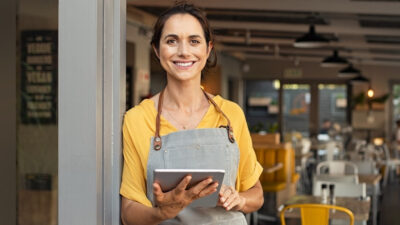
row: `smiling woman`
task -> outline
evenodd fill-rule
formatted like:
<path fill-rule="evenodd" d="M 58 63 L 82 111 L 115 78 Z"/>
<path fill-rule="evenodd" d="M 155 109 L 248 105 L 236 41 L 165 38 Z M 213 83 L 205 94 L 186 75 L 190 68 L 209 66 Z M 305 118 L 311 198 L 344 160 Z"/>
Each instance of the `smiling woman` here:
<path fill-rule="evenodd" d="M 263 203 L 263 194 L 259 179 L 262 169 L 261 165 L 257 162 L 244 114 L 239 106 L 218 96 L 213 96 L 202 89 L 200 83 L 203 70 L 214 65 L 216 58 L 210 56 L 214 50 L 212 32 L 202 11 L 192 5 L 181 3 L 169 9 L 160 16 L 155 25 L 151 44 L 167 77 L 167 84 L 164 90 L 150 99 L 145 100 L 125 114 L 123 130 L 124 142 L 124 167 L 120 193 L 122 197 L 121 215 L 124 224 L 225 224 L 242 225 L 247 224 L 242 212 L 247 213 L 257 210 Z M 212 169 L 225 170 L 225 176 L 222 184 L 207 178 L 194 186 L 187 187 L 191 179 L 189 174 L 171 191 L 163 192 L 159 184 L 154 182 L 153 173 L 155 169 Z M 196 208 L 189 206 L 192 201 L 216 192 L 218 186 L 221 186 L 217 207 L 205 208 Z"/>

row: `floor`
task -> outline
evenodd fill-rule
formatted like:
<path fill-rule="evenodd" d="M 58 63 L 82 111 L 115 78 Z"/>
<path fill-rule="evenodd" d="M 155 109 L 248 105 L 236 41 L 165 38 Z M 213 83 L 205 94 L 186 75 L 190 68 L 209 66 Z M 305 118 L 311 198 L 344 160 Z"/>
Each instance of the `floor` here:
<path fill-rule="evenodd" d="M 381 204 L 381 211 L 379 217 L 379 225 L 400 225 L 400 185 L 399 181 L 395 181 L 397 182 L 388 185 L 384 191 L 384 193 Z"/>

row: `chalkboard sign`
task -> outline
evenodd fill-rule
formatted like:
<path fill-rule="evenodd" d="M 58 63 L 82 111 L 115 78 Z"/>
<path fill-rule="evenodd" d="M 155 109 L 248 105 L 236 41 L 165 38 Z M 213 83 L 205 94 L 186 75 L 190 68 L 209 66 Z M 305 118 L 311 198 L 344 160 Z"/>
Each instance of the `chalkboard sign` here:
<path fill-rule="evenodd" d="M 57 31 L 47 30 L 43 30 L 39 31 L 36 30 L 32 31 L 23 31 L 21 35 L 21 117 L 22 123 L 27 124 L 39 123 L 44 124 L 55 124 L 57 121 L 57 85 L 58 71 L 57 67 L 58 63 L 57 54 L 57 48 L 58 44 L 57 37 Z"/>

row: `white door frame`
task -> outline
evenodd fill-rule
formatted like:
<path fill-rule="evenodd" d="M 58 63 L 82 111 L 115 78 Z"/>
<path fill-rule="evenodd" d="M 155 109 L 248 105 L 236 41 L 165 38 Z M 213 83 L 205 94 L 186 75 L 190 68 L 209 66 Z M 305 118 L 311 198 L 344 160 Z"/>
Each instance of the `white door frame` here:
<path fill-rule="evenodd" d="M 120 224 L 120 213 L 119 208 L 120 202 L 119 191 L 122 155 L 121 150 L 121 127 L 123 114 L 125 110 L 125 69 L 126 21 L 126 0 L 59 0 L 59 112 L 58 116 L 59 142 L 59 169 L 58 220 L 60 225 L 109 225 Z"/>

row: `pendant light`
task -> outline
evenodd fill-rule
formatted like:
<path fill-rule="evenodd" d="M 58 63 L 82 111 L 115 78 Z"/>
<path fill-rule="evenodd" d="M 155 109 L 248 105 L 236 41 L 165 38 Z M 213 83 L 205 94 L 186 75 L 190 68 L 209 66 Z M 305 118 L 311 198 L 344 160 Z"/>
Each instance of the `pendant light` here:
<path fill-rule="evenodd" d="M 338 72 L 338 77 L 347 77 L 347 78 L 356 76 L 360 75 L 360 70 L 359 70 L 355 68 L 354 68 L 352 64 L 349 65 L 349 66 L 343 69 Z"/>
<path fill-rule="evenodd" d="M 295 40 L 294 47 L 303 48 L 314 48 L 326 46 L 329 42 L 329 40 L 317 34 L 315 30 L 315 26 L 312 24 L 311 23 L 309 30 L 309 32 L 300 37 Z"/>
<path fill-rule="evenodd" d="M 339 56 L 338 51 L 339 50 L 334 50 L 332 55 L 324 59 L 321 64 L 322 67 L 342 67 L 347 65 L 348 63 L 348 61 L 344 58 Z"/>
<path fill-rule="evenodd" d="M 357 77 L 350 79 L 350 83 L 353 84 L 362 84 L 371 82 L 369 80 L 369 79 L 365 77 L 360 74 L 360 75 L 357 76 Z"/>

